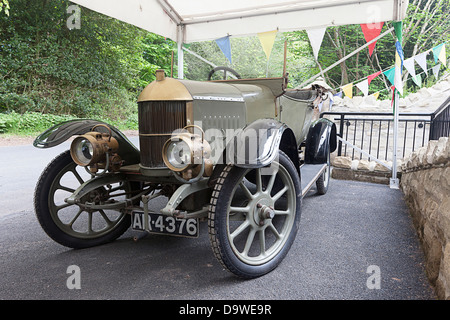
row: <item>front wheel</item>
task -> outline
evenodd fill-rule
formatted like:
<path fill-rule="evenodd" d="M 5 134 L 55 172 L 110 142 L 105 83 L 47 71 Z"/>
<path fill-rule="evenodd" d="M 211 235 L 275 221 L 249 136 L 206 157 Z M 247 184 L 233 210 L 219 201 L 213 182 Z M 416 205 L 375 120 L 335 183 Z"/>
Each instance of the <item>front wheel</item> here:
<path fill-rule="evenodd" d="M 55 241 L 65 246 L 73 248 L 85 248 L 103 244 L 115 240 L 129 228 L 131 221 L 130 215 L 125 213 L 113 210 L 88 210 L 83 207 L 83 202 L 97 202 L 119 200 L 128 196 L 131 190 L 130 183 L 125 182 L 109 185 L 101 186 L 84 196 L 79 204 L 69 204 L 64 201 L 84 182 L 92 178 L 83 167 L 78 166 L 72 159 L 70 153 L 66 151 L 55 158 L 46 168 L 39 179 L 36 187 L 34 200 L 36 215 L 44 231 Z"/>
<path fill-rule="evenodd" d="M 292 162 L 284 153 L 280 151 L 278 161 L 274 161 L 269 168 L 246 169 L 231 165 L 227 165 L 221 174 L 213 190 L 209 213 L 209 231 L 211 244 L 214 254 L 224 267 L 236 275 L 243 278 L 253 278 L 261 276 L 275 269 L 285 257 L 295 239 L 299 224 L 301 212 L 301 187 L 299 174 Z M 254 184 L 248 181 L 245 177 L 253 176 Z"/>

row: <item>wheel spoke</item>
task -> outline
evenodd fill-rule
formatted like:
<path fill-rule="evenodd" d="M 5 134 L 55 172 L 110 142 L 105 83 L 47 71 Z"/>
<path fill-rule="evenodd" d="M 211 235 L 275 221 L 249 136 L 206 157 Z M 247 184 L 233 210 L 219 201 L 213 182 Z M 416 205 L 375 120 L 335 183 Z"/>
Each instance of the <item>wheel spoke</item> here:
<path fill-rule="evenodd" d="M 265 192 L 269 194 L 272 190 L 274 184 L 278 171 L 279 170 L 273 170 L 275 171 L 270 178 L 270 179 L 267 185 Z"/>
<path fill-rule="evenodd" d="M 83 209 L 79 208 L 78 212 L 77 213 L 73 219 L 69 222 L 68 226 L 73 230 L 73 225 L 75 222 L 79 217 L 83 211 Z"/>
<path fill-rule="evenodd" d="M 267 228 L 269 228 L 275 236 L 278 239 L 276 240 L 280 240 L 281 238 L 281 236 L 278 231 L 273 224 L 274 223 L 270 223 Z"/>
<path fill-rule="evenodd" d="M 229 212 L 244 213 L 248 213 L 250 209 L 249 206 L 243 207 L 238 207 L 230 206 L 229 211 Z"/>
<path fill-rule="evenodd" d="M 273 201 L 275 202 L 280 199 L 280 197 L 284 195 L 288 189 L 288 188 L 286 185 L 284 188 L 279 191 L 276 195 L 272 197 Z"/>
<path fill-rule="evenodd" d="M 274 210 L 275 215 L 287 215 L 291 214 L 291 210 Z"/>
<path fill-rule="evenodd" d="M 261 170 L 262 169 L 258 168 L 254 171 L 256 171 L 256 182 L 257 190 L 258 192 L 262 192 L 262 181 Z"/>
<path fill-rule="evenodd" d="M 94 232 L 93 228 L 92 230 L 93 222 L 93 214 L 92 212 L 88 212 L 88 227 L 87 234 L 95 233 Z"/>
<path fill-rule="evenodd" d="M 71 170 L 70 170 L 76 178 L 81 185 L 82 183 L 83 185 L 84 181 L 76 170 L 76 167 L 75 167 Z"/>
<path fill-rule="evenodd" d="M 260 249 L 260 254 L 261 256 L 265 256 L 266 252 L 265 242 L 265 229 L 263 229 L 259 231 L 259 235 Z"/>
<path fill-rule="evenodd" d="M 108 217 L 104 211 L 105 210 L 100 209 L 99 212 L 100 214 L 103 218 L 109 227 L 110 226 L 114 223 L 108 218 Z"/>
<path fill-rule="evenodd" d="M 249 200 L 252 200 L 253 199 L 253 195 L 244 183 L 245 182 L 241 181 L 240 184 L 239 184 L 244 193 Z"/>
<path fill-rule="evenodd" d="M 256 229 L 255 228 L 251 228 L 249 233 L 247 237 L 246 243 L 244 249 L 242 253 L 243 255 L 248 256 L 248 253 L 250 249 L 254 239 L 256 233 Z"/>
<path fill-rule="evenodd" d="M 58 190 L 62 190 L 66 191 L 70 193 L 74 193 L 75 191 L 75 189 L 74 189 L 60 185 L 59 185 L 57 189 Z"/>
<path fill-rule="evenodd" d="M 60 211 L 60 210 L 70 206 L 73 204 L 64 203 L 66 204 L 58 205 L 60 206 L 55 206 L 56 212 Z"/>
<path fill-rule="evenodd" d="M 244 231 L 249 227 L 250 223 L 246 220 L 235 230 L 230 234 L 231 240 L 233 240 Z"/>

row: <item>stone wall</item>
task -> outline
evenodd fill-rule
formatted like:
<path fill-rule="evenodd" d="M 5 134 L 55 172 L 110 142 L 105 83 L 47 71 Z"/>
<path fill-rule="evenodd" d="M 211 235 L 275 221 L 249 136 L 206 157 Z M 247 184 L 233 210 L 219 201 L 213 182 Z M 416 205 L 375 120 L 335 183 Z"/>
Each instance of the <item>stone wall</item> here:
<path fill-rule="evenodd" d="M 377 162 L 373 161 L 354 159 L 348 156 L 337 156 L 333 153 L 331 156 L 331 163 L 333 167 L 331 174 L 333 178 L 343 180 L 352 180 L 375 183 L 384 184 L 389 185 L 392 174 L 389 169 Z M 401 174 L 401 168 L 402 160 L 397 160 L 397 171 Z M 380 161 L 391 167 L 392 165 L 392 161 Z"/>
<path fill-rule="evenodd" d="M 417 150 L 404 160 L 402 166 L 401 188 L 403 192 L 425 255 L 426 263 L 426 269 L 430 282 L 435 288 L 439 299 L 450 299 L 450 138 L 440 138 L 439 141 L 429 141 L 428 145 Z"/>

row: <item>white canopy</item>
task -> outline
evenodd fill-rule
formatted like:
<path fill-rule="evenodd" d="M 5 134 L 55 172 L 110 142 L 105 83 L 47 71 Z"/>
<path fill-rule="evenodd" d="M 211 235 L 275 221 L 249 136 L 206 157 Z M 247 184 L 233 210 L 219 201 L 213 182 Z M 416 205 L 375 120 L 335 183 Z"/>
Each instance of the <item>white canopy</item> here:
<path fill-rule="evenodd" d="M 70 0 L 85 7 L 139 27 L 146 30 L 169 38 L 180 43 L 186 43 L 209 40 L 213 40 L 226 36 L 241 36 L 252 35 L 262 32 L 277 30 L 282 32 L 330 26 L 400 20 L 404 19 L 409 0 L 241 0 Z"/>

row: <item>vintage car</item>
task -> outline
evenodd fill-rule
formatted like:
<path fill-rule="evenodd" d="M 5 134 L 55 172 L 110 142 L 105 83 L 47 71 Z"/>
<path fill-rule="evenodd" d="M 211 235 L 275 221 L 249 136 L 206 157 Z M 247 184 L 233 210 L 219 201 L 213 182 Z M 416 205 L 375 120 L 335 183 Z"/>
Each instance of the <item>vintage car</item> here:
<path fill-rule="evenodd" d="M 59 155 L 46 167 L 38 181 L 35 192 L 35 211 L 42 228 L 56 242 L 71 248 L 84 248 L 104 244 L 118 238 L 131 227 L 136 230 L 159 234 L 192 237 L 199 236 L 199 221 L 207 221 L 211 246 L 216 257 L 225 268 L 241 278 L 254 278 L 265 274 L 276 268 L 286 255 L 295 239 L 300 220 L 302 197 L 315 183 L 318 193 L 323 194 L 327 191 L 330 172 L 330 153 L 336 149 L 336 127 L 331 121 L 324 119 L 313 120 L 313 110 L 324 96 L 324 88 L 316 85 L 306 89 L 287 89 L 287 75 L 277 78 L 241 79 L 235 71 L 229 70 L 237 79 L 209 81 L 182 80 L 166 77 L 163 70 L 158 70 L 154 81 L 143 90 L 138 99 L 139 137 L 139 149 L 130 142 L 125 135 L 111 125 L 96 120 L 77 120 L 64 122 L 49 129 L 36 138 L 34 147 L 48 148 L 59 144 L 74 136 L 69 150 Z"/>

